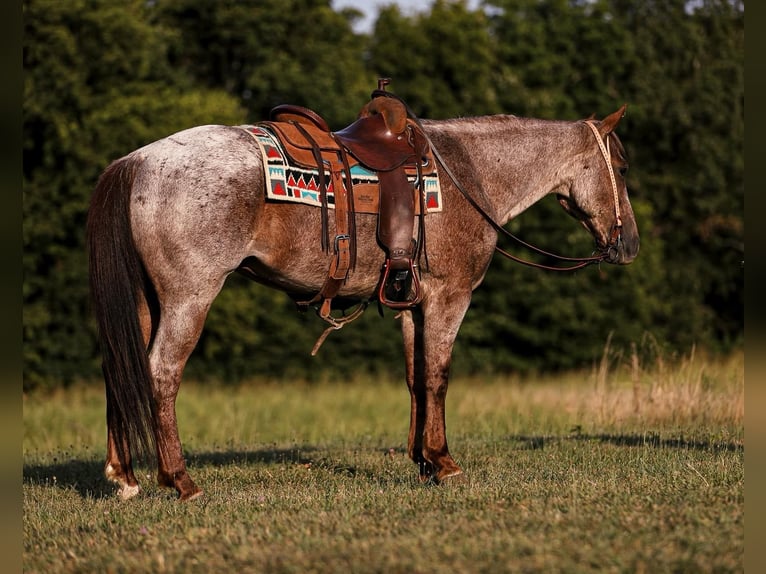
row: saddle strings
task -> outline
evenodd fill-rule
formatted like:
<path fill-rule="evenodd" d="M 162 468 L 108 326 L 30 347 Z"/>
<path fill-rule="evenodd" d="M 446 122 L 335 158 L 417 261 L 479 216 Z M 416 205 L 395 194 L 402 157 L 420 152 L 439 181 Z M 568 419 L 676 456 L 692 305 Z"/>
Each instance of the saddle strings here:
<path fill-rule="evenodd" d="M 507 258 L 524 265 L 554 271 L 573 271 L 594 263 L 598 263 L 605 260 L 608 256 L 608 250 L 596 256 L 577 258 L 563 256 L 545 251 L 524 241 L 513 234 L 495 221 L 462 186 L 437 149 L 426 132 L 420 120 L 406 102 L 396 94 L 382 90 L 374 90 L 371 97 L 382 96 L 396 99 L 403 104 L 409 116 L 419 127 L 431 149 L 432 153 L 458 190 L 475 210 L 498 232 L 532 251 L 544 256 L 566 262 L 575 262 L 575 265 L 564 267 L 554 267 L 522 259 L 496 246 L 495 250 Z M 615 200 L 615 209 L 618 218 L 614 229 L 618 232 L 621 226 L 617 187 L 608 152 L 597 129 L 591 122 L 587 122 L 594 132 L 602 154 L 607 164 Z M 619 235 L 614 233 L 610 241 L 615 238 L 619 239 Z"/>

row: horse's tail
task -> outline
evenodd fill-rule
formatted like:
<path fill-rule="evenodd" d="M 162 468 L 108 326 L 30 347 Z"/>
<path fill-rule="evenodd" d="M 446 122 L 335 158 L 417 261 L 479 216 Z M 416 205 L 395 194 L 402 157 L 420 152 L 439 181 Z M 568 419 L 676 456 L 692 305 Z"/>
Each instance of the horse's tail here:
<path fill-rule="evenodd" d="M 152 457 L 154 453 L 156 408 L 152 392 L 152 383 L 146 345 L 143 338 L 138 315 L 139 302 L 147 283 L 146 274 L 133 241 L 130 223 L 130 197 L 138 163 L 137 159 L 127 156 L 112 163 L 102 174 L 92 196 L 87 219 L 87 245 L 91 304 L 97 323 L 106 393 L 107 421 L 121 465 L 126 468 L 131 454 Z"/>

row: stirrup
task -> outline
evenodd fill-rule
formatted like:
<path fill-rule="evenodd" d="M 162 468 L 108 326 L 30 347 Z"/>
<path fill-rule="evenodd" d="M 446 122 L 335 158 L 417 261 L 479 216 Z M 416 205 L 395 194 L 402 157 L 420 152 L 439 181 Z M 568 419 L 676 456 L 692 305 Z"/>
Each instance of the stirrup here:
<path fill-rule="evenodd" d="M 421 298 L 420 283 L 412 258 L 407 260 L 408 268 L 392 268 L 392 260 L 387 257 L 383 267 L 383 272 L 378 291 L 378 298 L 381 303 L 392 309 L 406 309 L 414 306 L 419 303 Z"/>

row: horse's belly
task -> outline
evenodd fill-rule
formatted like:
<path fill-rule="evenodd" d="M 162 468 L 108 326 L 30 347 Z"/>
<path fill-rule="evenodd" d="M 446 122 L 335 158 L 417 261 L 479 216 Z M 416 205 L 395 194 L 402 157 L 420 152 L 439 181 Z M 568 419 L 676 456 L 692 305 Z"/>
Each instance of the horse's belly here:
<path fill-rule="evenodd" d="M 300 240 L 279 241 L 274 236 L 268 244 L 261 244 L 254 254 L 244 260 L 239 270 L 243 274 L 259 282 L 292 294 L 299 294 L 311 297 L 320 290 L 328 278 L 336 256 L 332 245 L 328 251 L 322 251 L 319 227 L 312 233 L 303 235 Z M 357 245 L 356 259 L 349 267 L 347 276 L 338 295 L 353 298 L 368 298 L 373 294 L 379 278 L 384 254 L 377 244 L 363 239 Z"/>

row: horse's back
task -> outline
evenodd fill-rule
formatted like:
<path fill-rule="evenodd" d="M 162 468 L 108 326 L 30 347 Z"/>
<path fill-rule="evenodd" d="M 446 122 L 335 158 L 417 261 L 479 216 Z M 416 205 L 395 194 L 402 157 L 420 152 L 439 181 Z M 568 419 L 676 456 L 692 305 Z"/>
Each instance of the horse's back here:
<path fill-rule="evenodd" d="M 204 125 L 185 129 L 146 145 L 132 152 L 130 156 L 150 166 L 163 168 L 167 171 L 175 169 L 183 169 L 194 175 L 211 169 L 217 172 L 236 170 L 248 165 L 256 168 L 260 168 L 260 157 L 257 145 L 251 136 L 241 128 L 233 126 L 217 125 Z"/>

